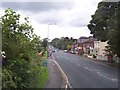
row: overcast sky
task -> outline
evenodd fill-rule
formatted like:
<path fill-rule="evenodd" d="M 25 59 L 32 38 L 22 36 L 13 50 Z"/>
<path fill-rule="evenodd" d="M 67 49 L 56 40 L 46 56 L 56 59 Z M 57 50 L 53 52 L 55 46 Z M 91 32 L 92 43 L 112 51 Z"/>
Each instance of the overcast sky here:
<path fill-rule="evenodd" d="M 3 12 L 6 8 L 10 8 L 14 10 L 18 13 L 21 14 L 22 18 L 28 16 L 34 29 L 34 33 L 35 33 L 42 38 L 46 38 L 47 37 L 48 29 L 48 24 L 49 26 L 49 37 L 50 39 L 63 37 L 67 36 L 68 37 L 72 37 L 77 39 L 78 38 L 81 36 L 90 36 L 90 32 L 88 28 L 87 29 L 87 25 L 91 19 L 91 15 L 93 15 L 97 9 L 97 7 L 98 3 L 102 0 L 76 0 L 76 3 L 75 1 L 73 2 L 26 2 L 2 2 L 2 8 L 0 8 L 0 12 Z M 21 21 L 22 23 L 22 20 Z"/>

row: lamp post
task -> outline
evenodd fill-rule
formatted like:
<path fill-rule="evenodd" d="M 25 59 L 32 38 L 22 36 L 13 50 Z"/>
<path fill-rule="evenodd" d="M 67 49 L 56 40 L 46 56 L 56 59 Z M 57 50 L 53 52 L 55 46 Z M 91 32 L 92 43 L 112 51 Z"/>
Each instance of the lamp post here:
<path fill-rule="evenodd" d="M 49 41 L 48 43 L 49 39 L 49 33 L 50 25 L 56 25 L 56 23 L 51 23 L 53 24 L 48 24 L 48 28 L 47 37 L 47 45 L 48 57 L 49 55 L 49 49 L 48 45 Z"/>
<path fill-rule="evenodd" d="M 49 23 L 48 25 L 48 29 L 47 36 L 47 40 L 49 37 Z"/>
<path fill-rule="evenodd" d="M 56 23 L 51 23 L 53 24 L 48 24 L 48 28 L 47 37 L 48 42 L 49 40 L 49 35 L 50 25 L 56 25 Z"/>

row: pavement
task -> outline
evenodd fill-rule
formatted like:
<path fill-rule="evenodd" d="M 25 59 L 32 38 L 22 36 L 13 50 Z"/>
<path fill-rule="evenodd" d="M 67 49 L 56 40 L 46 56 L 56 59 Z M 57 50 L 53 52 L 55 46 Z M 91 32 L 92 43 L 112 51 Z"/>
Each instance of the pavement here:
<path fill-rule="evenodd" d="M 59 70 L 55 63 L 54 63 L 52 58 L 50 56 L 48 59 L 48 80 L 46 84 L 45 88 L 61 88 L 62 83 L 63 79 Z"/>

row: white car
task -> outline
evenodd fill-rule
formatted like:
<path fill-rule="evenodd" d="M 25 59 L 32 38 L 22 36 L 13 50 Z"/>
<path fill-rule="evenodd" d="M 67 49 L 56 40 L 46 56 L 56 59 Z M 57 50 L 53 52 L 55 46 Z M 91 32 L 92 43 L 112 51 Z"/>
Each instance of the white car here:
<path fill-rule="evenodd" d="M 67 53 L 67 50 L 64 50 L 65 53 Z"/>

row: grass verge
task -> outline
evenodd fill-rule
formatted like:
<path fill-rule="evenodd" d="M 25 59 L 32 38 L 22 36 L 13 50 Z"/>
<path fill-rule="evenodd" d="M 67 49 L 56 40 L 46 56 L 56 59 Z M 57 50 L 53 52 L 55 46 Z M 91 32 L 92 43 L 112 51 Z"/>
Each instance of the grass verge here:
<path fill-rule="evenodd" d="M 40 61 L 40 68 L 41 74 L 40 72 L 40 77 L 38 77 L 38 83 L 37 87 L 40 88 L 44 88 L 45 85 L 48 79 L 48 67 L 44 67 L 43 64 L 44 61 L 47 61 L 47 52 L 46 50 L 43 56 Z"/>

